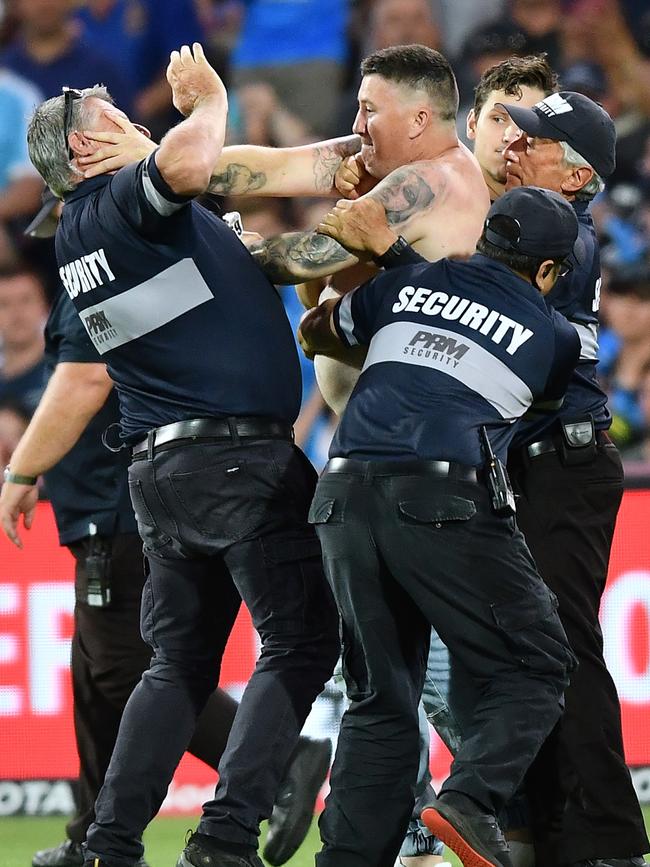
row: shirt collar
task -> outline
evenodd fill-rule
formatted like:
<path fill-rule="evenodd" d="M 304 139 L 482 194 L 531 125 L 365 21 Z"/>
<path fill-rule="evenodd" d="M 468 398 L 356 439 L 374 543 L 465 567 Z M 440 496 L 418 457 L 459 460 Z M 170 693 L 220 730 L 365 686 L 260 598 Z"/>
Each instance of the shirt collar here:
<path fill-rule="evenodd" d="M 104 186 L 109 182 L 111 175 L 105 174 L 84 180 L 71 191 L 64 195 L 64 202 L 67 203 L 86 196 L 98 189 Z"/>
<path fill-rule="evenodd" d="M 586 214 L 591 203 L 591 201 L 582 199 L 582 200 L 575 199 L 570 203 L 574 209 L 578 217 L 580 217 Z"/>

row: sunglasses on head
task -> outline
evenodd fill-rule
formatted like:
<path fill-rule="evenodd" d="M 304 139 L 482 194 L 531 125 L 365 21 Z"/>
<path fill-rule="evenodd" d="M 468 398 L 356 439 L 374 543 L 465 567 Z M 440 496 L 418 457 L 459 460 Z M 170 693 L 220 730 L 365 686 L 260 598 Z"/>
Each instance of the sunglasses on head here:
<path fill-rule="evenodd" d="M 74 153 L 68 141 L 70 131 L 71 131 L 73 112 L 74 101 L 83 98 L 83 93 L 77 89 L 64 86 L 62 90 L 64 97 L 64 118 L 63 129 L 64 139 L 67 149 L 70 162 L 74 159 Z"/>

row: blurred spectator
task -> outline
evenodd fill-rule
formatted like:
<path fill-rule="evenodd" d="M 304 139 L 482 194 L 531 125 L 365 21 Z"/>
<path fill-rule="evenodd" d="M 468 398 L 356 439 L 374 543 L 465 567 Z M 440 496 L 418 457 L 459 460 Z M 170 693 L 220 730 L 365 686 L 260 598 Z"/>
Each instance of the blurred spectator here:
<path fill-rule="evenodd" d="M 649 239 L 641 220 L 642 196 L 639 186 L 631 184 L 618 184 L 612 188 L 604 202 L 596 207 L 594 218 L 597 222 L 599 232 L 604 235 L 602 251 L 603 262 L 609 267 L 616 268 L 637 264 L 642 261 L 648 251 Z"/>
<path fill-rule="evenodd" d="M 26 135 L 29 115 L 42 98 L 39 92 L 28 82 L 5 69 L 0 69 L 0 264 L 5 266 L 15 260 L 18 243 L 26 217 L 30 216 L 38 209 L 43 183 L 30 162 L 27 151 Z"/>
<path fill-rule="evenodd" d="M 483 0 L 479 3 L 474 0 L 433 0 L 434 13 L 440 23 L 444 35 L 443 48 L 444 53 L 453 58 L 458 58 L 471 32 L 499 19 L 503 16 L 507 0 Z"/>
<path fill-rule="evenodd" d="M 11 456 L 27 426 L 29 422 L 29 413 L 22 404 L 9 398 L 0 399 L 0 469 L 9 464 Z M 0 487 L 2 484 L 2 478 L 0 474 Z"/>
<path fill-rule="evenodd" d="M 358 109 L 357 95 L 361 81 L 360 63 L 364 57 L 379 49 L 402 44 L 423 44 L 438 51 L 441 46 L 441 34 L 433 13 L 429 0 L 376 0 L 368 9 L 365 19 L 357 21 L 357 41 L 359 51 L 345 91 L 341 97 L 335 132 L 339 135 L 349 134 Z"/>
<path fill-rule="evenodd" d="M 607 80 L 603 70 L 598 64 L 580 60 L 567 68 L 562 74 L 562 89 L 582 93 L 591 99 L 602 104 L 607 97 Z"/>
<path fill-rule="evenodd" d="M 525 52 L 532 54 L 547 53 L 550 65 L 555 69 L 560 69 L 562 64 L 561 25 L 563 18 L 562 0 L 510 0 L 509 7 L 509 20 L 525 37 Z"/>
<path fill-rule="evenodd" d="M 73 84 L 77 87 L 88 87 L 101 82 L 108 87 L 116 102 L 127 114 L 131 114 L 131 99 L 132 87 L 121 70 L 119 57 L 113 58 L 82 38 L 79 25 L 74 16 L 74 0 L 16 0 L 13 9 L 17 24 L 17 32 L 11 44 L 7 46 L 0 57 L 2 64 L 33 83 L 42 93 L 45 99 L 58 95 L 63 86 Z M 105 50 L 111 50 L 109 45 Z"/>
<path fill-rule="evenodd" d="M 437 50 L 441 48 L 442 40 L 440 30 L 434 18 L 430 0 L 375 0 L 370 15 L 370 31 L 369 42 L 364 53 L 369 54 L 376 50 L 397 45 L 410 44 L 422 44 Z"/>
<path fill-rule="evenodd" d="M 231 94 L 229 101 L 228 139 L 234 143 L 244 142 L 255 145 L 282 147 L 292 147 L 315 140 L 315 135 L 303 121 L 291 114 L 279 100 L 272 86 L 263 82 L 244 85 Z"/>
<path fill-rule="evenodd" d="M 456 68 L 456 72 L 460 95 L 460 104 L 457 123 L 457 131 L 460 139 L 467 144 L 466 118 L 474 103 L 474 94 L 475 88 L 484 73 L 511 57 L 524 54 L 525 40 L 520 31 L 509 22 L 501 21 L 488 24 L 473 32 L 465 44 L 461 60 Z"/>
<path fill-rule="evenodd" d="M 640 438 L 634 445 L 626 446 L 621 450 L 625 461 L 641 462 L 650 465 L 650 363 L 644 367 L 641 374 L 640 385 L 638 391 L 638 402 L 641 420 Z"/>
<path fill-rule="evenodd" d="M 193 0 L 86 0 L 84 6 L 77 11 L 76 16 L 81 25 L 83 38 L 100 52 L 109 47 L 112 57 L 117 58 L 131 88 L 132 111 L 122 105 L 110 82 L 106 82 L 118 105 L 137 120 L 150 127 L 155 138 L 159 138 L 179 117 L 172 107 L 169 86 L 165 78 L 170 52 L 185 44 L 191 45 L 195 41 L 203 42 L 204 34 Z"/>
<path fill-rule="evenodd" d="M 43 357 L 44 345 L 43 328 L 48 313 L 42 283 L 34 273 L 20 268 L 0 270 L 0 401 L 11 399 L 20 403 L 31 414 L 37 406 L 45 385 L 45 365 Z"/>
<path fill-rule="evenodd" d="M 602 341 L 604 349 L 598 370 L 609 394 L 609 404 L 613 419 L 611 434 L 614 440 L 623 447 L 633 444 L 641 438 L 646 426 L 640 402 L 640 392 L 646 369 L 650 364 L 650 265 L 646 264 L 616 271 L 611 274 L 604 298 L 604 314 L 609 331 L 604 332 Z"/>
<path fill-rule="evenodd" d="M 346 52 L 346 26 L 349 1 L 344 0 L 245 0 L 246 11 L 239 40 L 232 57 L 233 81 L 236 86 L 263 81 L 270 85 L 291 114 L 296 115 L 321 139 L 331 135 L 335 123 Z"/>
<path fill-rule="evenodd" d="M 604 69 L 614 96 L 621 105 L 621 110 L 635 110 L 645 117 L 650 117 L 650 58 L 644 54 L 627 22 L 620 4 L 615 0 L 578 0 L 567 20 L 568 32 L 571 42 L 568 48 L 574 55 L 578 55 L 583 59 L 598 63 Z M 636 19 L 647 21 L 647 38 L 650 43 L 650 15 L 645 2 L 645 9 Z"/>

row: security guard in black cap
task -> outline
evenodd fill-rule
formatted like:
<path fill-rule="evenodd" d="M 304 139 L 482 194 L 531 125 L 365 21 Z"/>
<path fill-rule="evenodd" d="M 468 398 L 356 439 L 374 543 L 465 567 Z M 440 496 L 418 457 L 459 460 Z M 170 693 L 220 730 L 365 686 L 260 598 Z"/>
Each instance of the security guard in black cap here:
<path fill-rule="evenodd" d="M 599 247 L 588 204 L 614 169 L 616 136 L 613 122 L 605 110 L 583 94 L 565 91 L 548 96 L 530 110 L 515 104 L 504 106 L 523 134 L 506 151 L 507 190 L 532 183 L 561 192 L 572 205 L 580 222 L 573 271 L 558 281 L 546 300 L 569 319 L 581 339 L 581 354 L 562 408 L 555 416 L 536 416 L 520 425 L 511 447 L 508 466 L 518 500 L 518 522 L 543 578 L 559 598 L 559 614 L 579 664 L 566 694 L 566 711 L 542 749 L 528 776 L 527 789 L 531 806 L 537 867 L 592 867 L 636 867 L 645 863 L 641 853 L 650 849 L 642 814 L 625 760 L 618 697 L 603 657 L 603 642 L 598 614 L 605 585 L 615 521 L 623 493 L 623 471 L 619 455 L 607 432 L 611 423 L 606 396 L 597 381 L 598 341 L 598 314 L 601 285 Z"/>
<path fill-rule="evenodd" d="M 464 738 L 439 797 L 422 813 L 426 824 L 471 866 L 511 865 L 495 816 L 514 792 L 542 742 L 558 718 L 573 658 L 555 609 L 555 598 L 541 580 L 514 520 L 514 503 L 503 465 L 516 422 L 533 404 L 541 410 L 559 406 L 580 350 L 577 335 L 565 319 L 547 308 L 543 298 L 567 264 L 578 231 L 574 211 L 559 195 L 531 188 L 506 194 L 490 211 L 476 254 L 467 262 L 446 260 L 390 270 L 342 298 L 311 310 L 301 324 L 299 336 L 305 352 L 335 354 L 341 346 L 368 345 L 366 363 L 339 425 L 309 515 L 318 528 L 327 572 L 343 619 L 343 664 L 351 705 L 343 720 L 326 808 L 320 823 L 324 847 L 317 860 L 319 867 L 387 867 L 395 861 L 411 811 L 418 763 L 418 709 L 432 624 L 448 646 L 454 659 L 476 682 L 477 697 Z"/>

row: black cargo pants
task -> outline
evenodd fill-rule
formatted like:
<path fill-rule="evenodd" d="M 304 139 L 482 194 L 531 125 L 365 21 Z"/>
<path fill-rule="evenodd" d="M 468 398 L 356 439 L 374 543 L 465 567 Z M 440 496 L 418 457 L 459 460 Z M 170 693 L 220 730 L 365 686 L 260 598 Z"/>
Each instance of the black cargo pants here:
<path fill-rule="evenodd" d="M 318 539 L 306 519 L 317 475 L 303 454 L 291 442 L 282 440 L 241 440 L 239 445 L 218 442 L 178 445 L 131 464 L 128 481 L 150 569 L 143 596 L 142 632 L 153 649 L 153 661 L 125 707 L 115 750 L 96 807 L 96 820 L 87 833 L 87 858 L 99 857 L 112 866 L 130 865 L 142 855 L 141 833 L 159 809 L 175 769 L 192 736 L 196 720 L 218 682 L 222 654 L 242 600 L 246 603 L 262 642 L 261 655 L 241 701 L 219 769 L 220 777 L 214 799 L 206 803 L 198 829 L 223 841 L 256 847 L 260 820 L 269 816 L 285 767 L 312 704 L 332 672 L 339 653 L 338 620 L 332 595 L 323 575 Z"/>
<path fill-rule="evenodd" d="M 517 789 L 542 742 L 561 714 L 563 692 L 574 661 L 556 611 L 556 600 L 539 576 L 514 519 L 496 517 L 491 511 L 486 489 L 480 484 L 427 475 L 402 475 L 398 464 L 347 462 L 351 471 L 321 476 L 310 513 L 322 543 L 325 567 L 342 616 L 344 674 L 351 703 L 343 719 L 327 802 L 320 824 L 324 850 L 317 856 L 318 867 L 393 867 L 413 806 L 418 763 L 418 709 L 429 646 L 430 625 L 434 626 L 449 649 L 454 665 L 461 665 L 474 682 L 478 696 L 449 776 L 442 789 L 463 792 L 497 814 Z"/>

